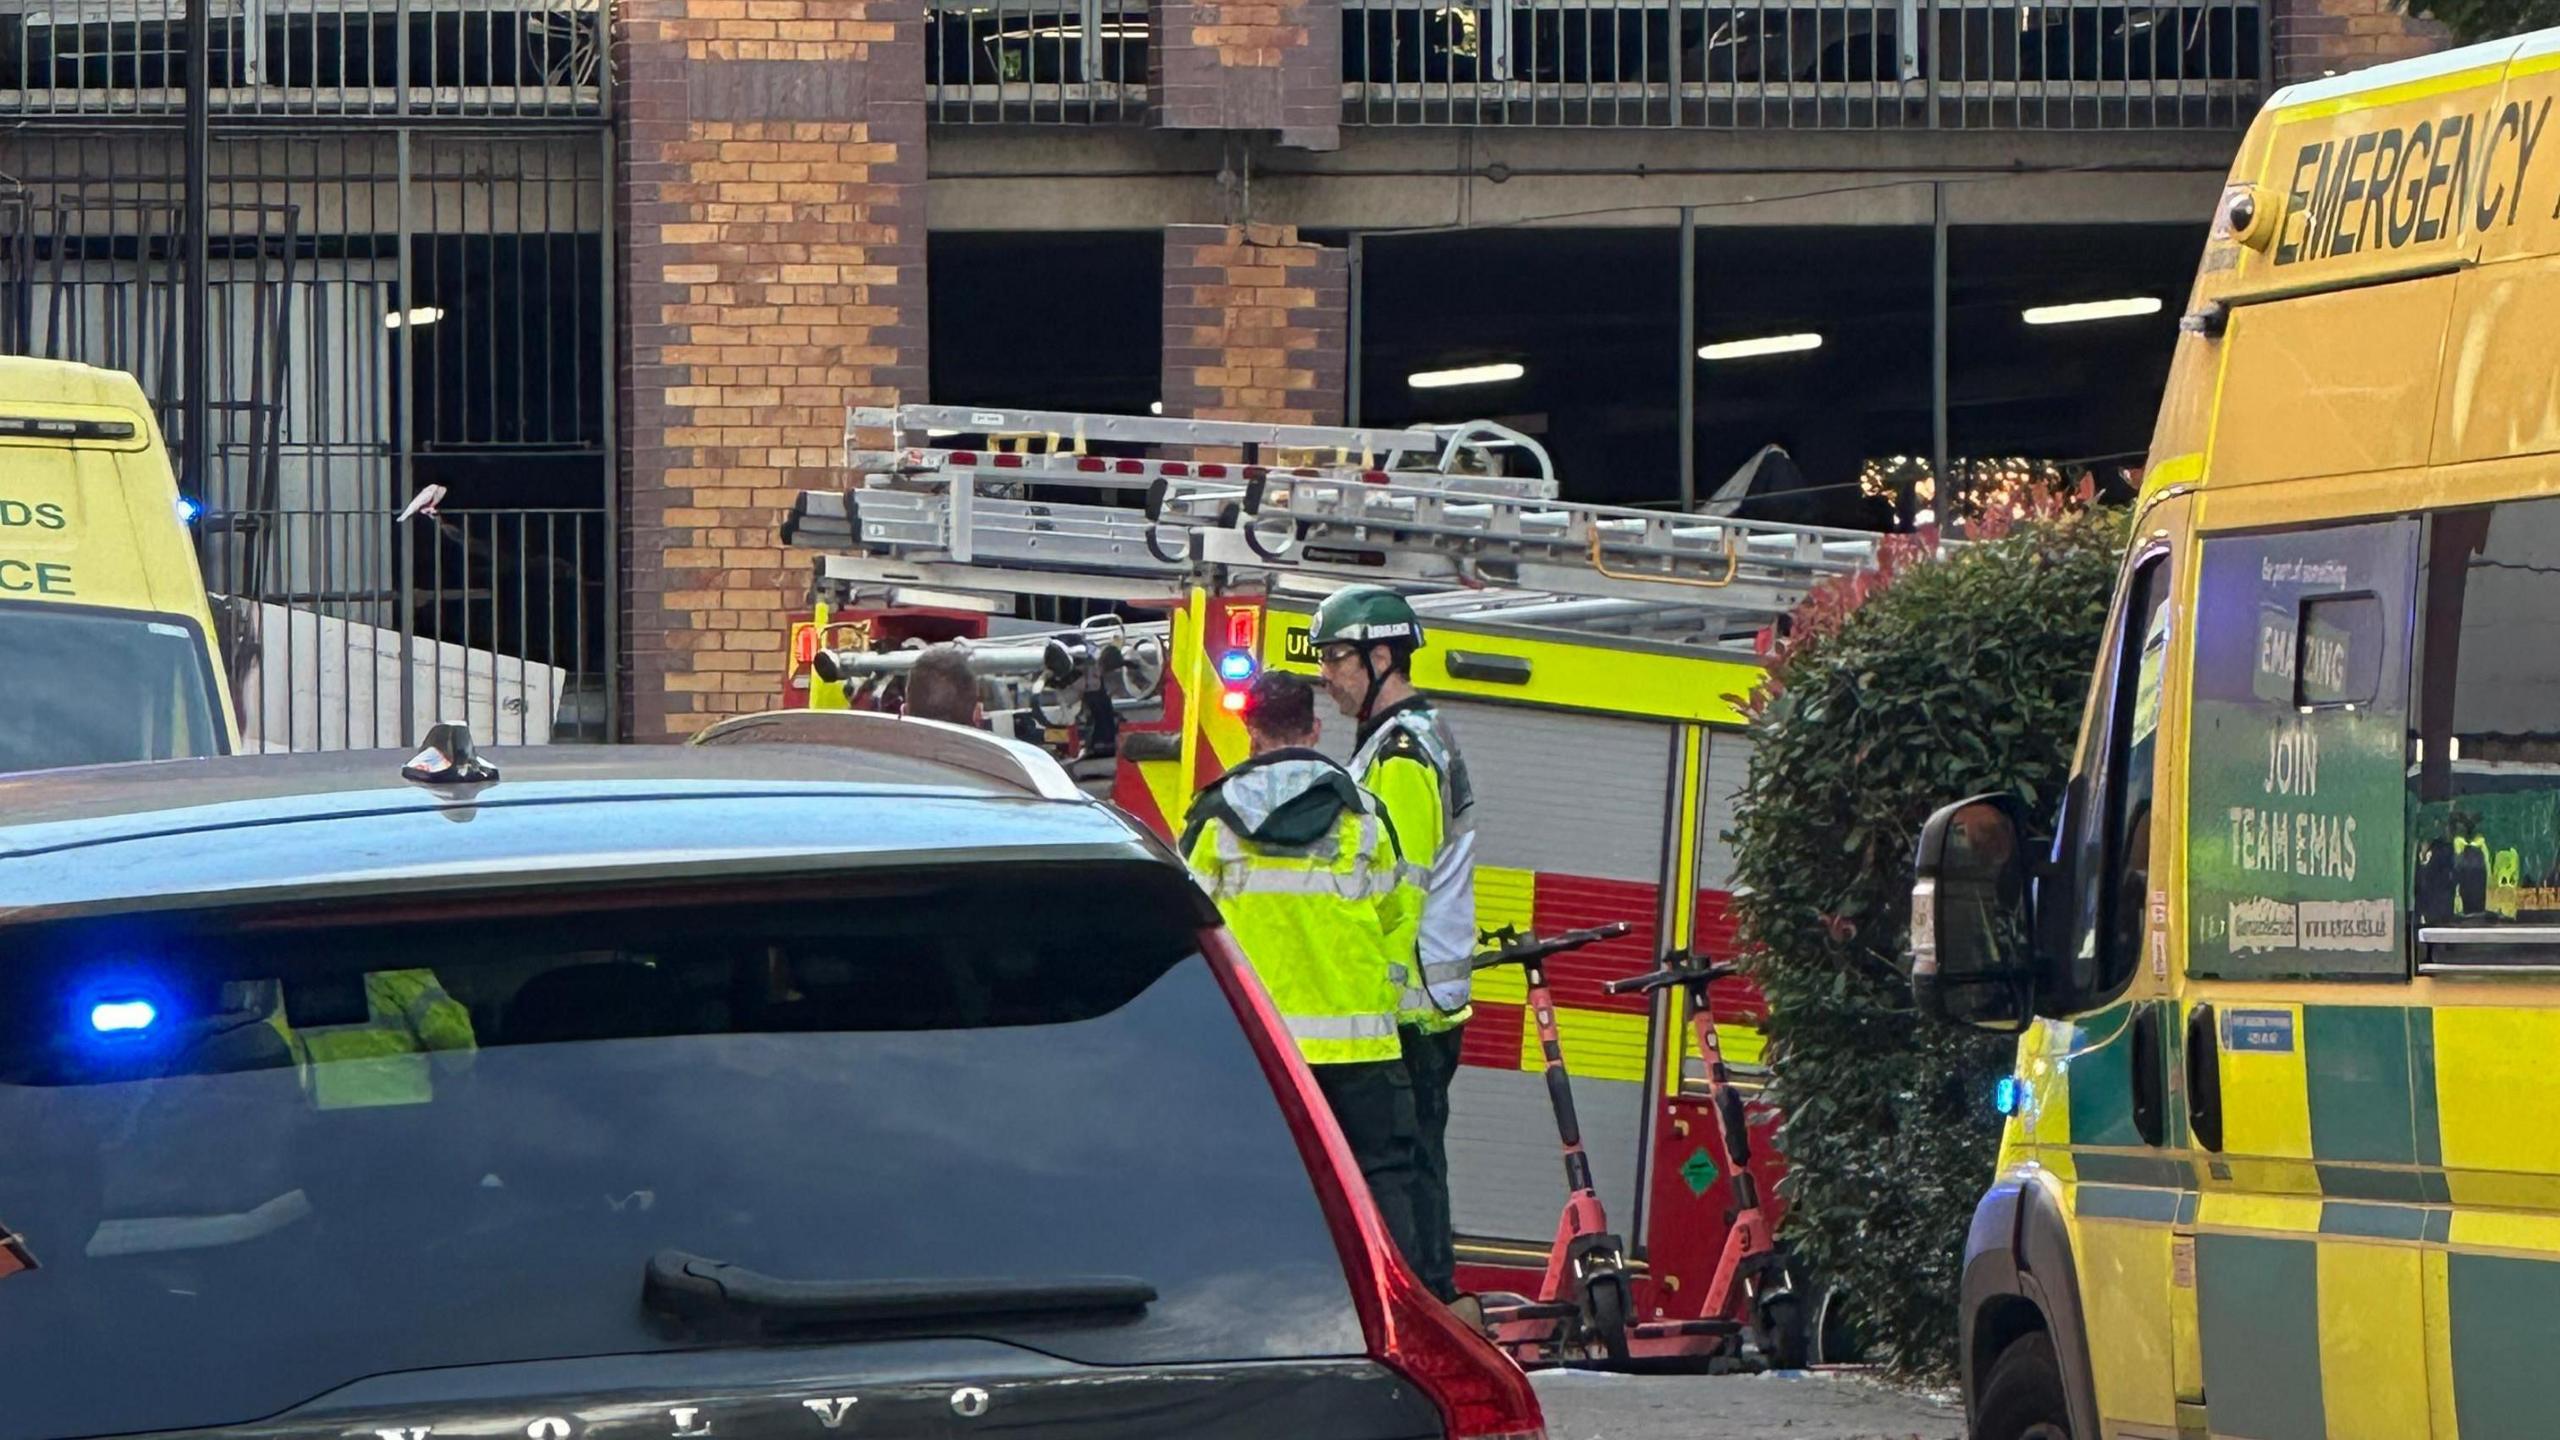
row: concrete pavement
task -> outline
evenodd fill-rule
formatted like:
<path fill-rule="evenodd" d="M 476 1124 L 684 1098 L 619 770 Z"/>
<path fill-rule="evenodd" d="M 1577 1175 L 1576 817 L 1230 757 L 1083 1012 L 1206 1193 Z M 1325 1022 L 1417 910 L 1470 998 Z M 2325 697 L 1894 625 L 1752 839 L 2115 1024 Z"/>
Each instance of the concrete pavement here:
<path fill-rule="evenodd" d="M 1533 1378 L 1547 1415 L 1550 1440 L 1962 1440 L 1963 1424 L 1959 1406 L 1916 1398 L 1860 1377 L 1827 1374 L 1700 1377 L 1627 1376 L 1578 1372 L 1544 1372 Z"/>

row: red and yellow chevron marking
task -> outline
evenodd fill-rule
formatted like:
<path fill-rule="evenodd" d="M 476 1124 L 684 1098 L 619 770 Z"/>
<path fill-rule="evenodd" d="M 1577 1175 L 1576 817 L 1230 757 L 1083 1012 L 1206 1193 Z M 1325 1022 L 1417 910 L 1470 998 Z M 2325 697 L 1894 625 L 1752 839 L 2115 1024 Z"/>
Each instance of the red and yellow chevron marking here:
<path fill-rule="evenodd" d="M 1645 1082 L 1650 1042 L 1650 1003 L 1643 997 L 1610 997 L 1601 988 L 1607 981 L 1648 971 L 1667 947 L 1658 932 L 1659 885 L 1481 865 L 1476 876 L 1477 928 L 1548 932 L 1625 920 L 1633 927 L 1627 935 L 1556 959 L 1549 971 L 1564 1050 L 1573 1074 L 1599 1080 Z M 1213 703 L 1198 710 L 1197 733 L 1188 737 L 1189 773 L 1180 760 L 1123 761 L 1114 785 L 1113 801 L 1167 839 L 1176 835 L 1197 790 L 1248 754 L 1249 744 L 1241 719 Z M 1217 694 L 1221 687 L 1200 636 L 1228 634 L 1227 613 L 1259 602 L 1196 594 L 1173 618 L 1160 732 L 1179 736 L 1192 718 L 1191 696 Z M 1467 1028 L 1463 1063 L 1482 1067 L 1533 1071 L 1543 1067 L 1534 1027 L 1524 1024 L 1525 980 L 1517 970 L 1496 970 L 1475 979 L 1476 1018 Z M 1761 1060 L 1760 997 L 1746 981 L 1718 984 L 1719 1041 L 1729 1062 L 1749 1066 Z M 1696 947 L 1719 958 L 1731 952 L 1731 930 L 1722 893 L 1700 894 L 1690 928 Z M 1282 627 L 1264 626 L 1263 663 L 1304 669 L 1288 661 Z M 1682 1058 L 1695 1058 L 1695 1047 L 1681 1015 Z M 1665 1066 L 1665 1082 L 1676 1087 L 1678 1069 Z"/>
<path fill-rule="evenodd" d="M 1230 601 L 1195 592 L 1190 606 L 1172 613 L 1167 672 L 1163 684 L 1163 718 L 1158 725 L 1125 731 L 1123 737 L 1147 732 L 1181 737 L 1192 765 L 1187 776 L 1181 760 L 1122 761 L 1115 776 L 1112 801 L 1168 840 L 1175 838 L 1198 790 L 1247 756 L 1250 745 L 1241 719 L 1213 702 L 1199 708 L 1197 734 L 1184 734 L 1193 719 L 1191 696 L 1214 696 L 1220 687 L 1199 637 L 1204 633 L 1222 633 L 1229 608 L 1258 608 L 1254 601 Z"/>
<path fill-rule="evenodd" d="M 1649 971 L 1661 949 L 1656 931 L 1658 886 L 1512 868 L 1480 866 L 1476 875 L 1477 923 L 1481 931 L 1509 925 L 1523 931 L 1549 932 L 1625 920 L 1635 927 L 1626 936 L 1557 958 L 1548 971 L 1565 1055 L 1572 1074 L 1593 1079 L 1644 1082 L 1650 1035 L 1650 1003 L 1642 997 L 1609 997 L 1602 988 L 1608 981 Z M 1475 981 L 1476 1020 L 1468 1027 L 1464 1062 L 1489 1068 L 1535 1070 L 1543 1067 L 1534 1027 L 1525 1023 L 1525 978 L 1515 969 L 1480 974 Z M 1764 1047 L 1757 1023 L 1765 1008 L 1748 981 L 1719 981 L 1713 993 L 1720 1042 L 1730 1063 L 1756 1065 Z M 1712 891 L 1698 897 L 1696 932 L 1709 955 L 1729 953 L 1731 925 L 1725 916 L 1726 896 Z M 1681 1014 L 1683 1059 L 1696 1058 L 1696 1047 Z"/>

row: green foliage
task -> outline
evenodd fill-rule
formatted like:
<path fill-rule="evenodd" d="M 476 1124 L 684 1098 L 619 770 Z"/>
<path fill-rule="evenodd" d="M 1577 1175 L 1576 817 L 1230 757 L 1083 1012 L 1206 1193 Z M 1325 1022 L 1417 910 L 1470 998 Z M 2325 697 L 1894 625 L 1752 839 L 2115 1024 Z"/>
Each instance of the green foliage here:
<path fill-rule="evenodd" d="M 1757 743 L 1733 834 L 1744 963 L 1766 995 L 1788 1164 L 1786 1238 L 1850 1298 L 1868 1336 L 1898 1370 L 1926 1374 L 1952 1369 L 1960 1247 L 1977 1197 L 1991 1177 L 1999 1133 L 1992 1088 L 2011 1063 L 2014 1041 L 1923 1020 L 1913 1011 L 1905 974 L 1913 846 L 1921 823 L 1944 802 L 2006 789 L 2049 816 L 2065 783 L 2127 524 L 2121 511 L 2039 518 L 1943 559 L 1904 559 L 1848 594 L 1818 597 L 1763 688 L 1754 729 Z"/>
<path fill-rule="evenodd" d="M 2417 0 L 2393 0 L 2394 7 L 2406 14 L 2443 23 L 2458 43 L 2470 43 L 2518 35 L 2560 25 L 2560 0 Z"/>

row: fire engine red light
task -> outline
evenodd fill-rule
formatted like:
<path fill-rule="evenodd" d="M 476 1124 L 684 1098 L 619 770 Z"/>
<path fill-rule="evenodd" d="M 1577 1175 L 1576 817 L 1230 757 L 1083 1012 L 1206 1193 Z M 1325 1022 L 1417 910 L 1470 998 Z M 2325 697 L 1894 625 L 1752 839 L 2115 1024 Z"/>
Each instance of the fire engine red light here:
<path fill-rule="evenodd" d="M 978 463 L 979 457 L 975 452 L 967 451 L 956 451 L 951 453 L 950 458 L 951 463 L 958 466 L 974 466 Z"/>
<path fill-rule="evenodd" d="M 1391 478 L 1388 472 L 1380 470 L 1371 470 L 1363 472 L 1361 479 L 1364 484 L 1383 485 L 1390 483 Z"/>
<path fill-rule="evenodd" d="M 1245 708 L 1247 696 L 1245 691 L 1231 689 L 1224 692 L 1222 700 L 1223 708 L 1230 712 L 1240 712 Z"/>
<path fill-rule="evenodd" d="M 1162 475 L 1169 478 L 1187 478 L 1190 473 L 1190 467 L 1184 462 L 1169 462 L 1163 464 L 1160 468 Z"/>
<path fill-rule="evenodd" d="M 1246 480 L 1251 481 L 1265 479 L 1269 473 L 1268 468 L 1257 466 L 1249 466 L 1244 469 L 1243 475 Z"/>
<path fill-rule="evenodd" d="M 1104 473 L 1108 467 L 1108 462 L 1102 458 L 1088 456 L 1079 459 L 1077 465 L 1078 471 L 1089 473 Z"/>
<path fill-rule="evenodd" d="M 1229 636 L 1227 649 L 1250 652 L 1254 649 L 1258 636 L 1259 610 L 1250 608 L 1239 608 L 1228 611 Z"/>
<path fill-rule="evenodd" d="M 1117 462 L 1115 468 L 1118 474 L 1133 475 L 1143 474 L 1145 470 L 1144 462 L 1125 459 Z"/>
<path fill-rule="evenodd" d="M 795 628 L 793 643 L 795 664 L 804 666 L 813 665 L 819 648 L 819 637 L 814 627 L 804 626 Z"/>
<path fill-rule="evenodd" d="M 1024 457 L 1017 453 L 1005 453 L 993 456 L 993 465 L 998 468 L 1024 468 Z"/>
<path fill-rule="evenodd" d="M 1198 472 L 1201 478 L 1208 479 L 1224 479 L 1228 474 L 1228 469 L 1224 464 L 1201 464 Z"/>

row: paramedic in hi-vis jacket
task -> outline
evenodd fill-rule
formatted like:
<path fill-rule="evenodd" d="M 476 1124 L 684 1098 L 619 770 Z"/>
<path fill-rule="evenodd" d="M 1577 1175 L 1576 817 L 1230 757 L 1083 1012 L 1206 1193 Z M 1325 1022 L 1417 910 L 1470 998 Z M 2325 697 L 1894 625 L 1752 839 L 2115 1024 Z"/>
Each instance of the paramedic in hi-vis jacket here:
<path fill-rule="evenodd" d="M 1422 898 L 1379 805 L 1342 766 L 1313 748 L 1319 731 L 1312 687 L 1298 676 L 1266 671 L 1248 691 L 1244 713 L 1252 756 L 1200 791 L 1178 847 L 1214 899 L 1326 1097 L 1391 1236 L 1418 1273 L 1424 1262 L 1412 1211 L 1417 1145 L 1416 1111 L 1398 1034 L 1399 988 L 1392 974 L 1396 947 L 1407 945 Z"/>
<path fill-rule="evenodd" d="M 1402 1051 L 1413 1085 L 1421 1141 L 1413 1210 L 1425 1257 L 1420 1276 L 1444 1300 L 1456 1299 L 1454 1243 L 1446 1148 L 1450 1089 L 1460 1064 L 1462 1028 L 1471 1015 L 1471 961 L 1476 949 L 1473 798 L 1465 765 L 1446 722 L 1411 684 L 1410 659 L 1424 641 L 1417 615 L 1402 596 L 1378 586 L 1354 586 L 1331 595 L 1317 610 L 1309 631 L 1325 685 L 1340 710 L 1361 725 L 1351 771 L 1380 802 L 1395 827 L 1407 864 L 1425 872 L 1422 912 L 1410 943 L 1399 1018 Z"/>

